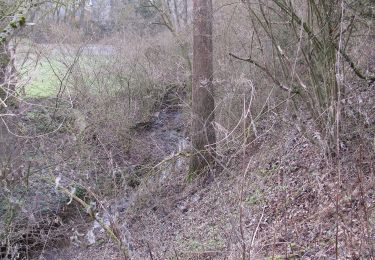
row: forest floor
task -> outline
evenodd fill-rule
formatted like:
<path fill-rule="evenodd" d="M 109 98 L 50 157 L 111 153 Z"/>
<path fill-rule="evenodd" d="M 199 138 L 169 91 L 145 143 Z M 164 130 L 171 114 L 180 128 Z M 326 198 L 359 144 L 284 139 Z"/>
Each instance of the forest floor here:
<path fill-rule="evenodd" d="M 267 121 L 264 126 L 265 133 L 239 151 L 227 152 L 224 170 L 215 173 L 212 182 L 204 182 L 201 177 L 191 181 L 187 180 L 187 160 L 176 156 L 186 148 L 185 127 L 181 111 L 164 107 L 159 114 L 160 120 L 136 126 L 135 143 L 128 156 L 133 165 L 142 161 L 153 162 L 150 170 L 139 175 L 139 181 L 133 187 L 106 200 L 104 208 L 116 219 L 116 225 L 127 242 L 133 259 L 243 259 L 328 259 L 349 259 L 371 258 L 374 254 L 374 215 L 375 195 L 374 152 L 364 152 L 375 148 L 372 141 L 374 131 L 375 113 L 369 118 L 371 127 L 361 134 L 364 139 L 359 139 L 355 128 L 347 135 L 341 166 L 332 166 L 320 148 L 313 144 L 296 130 L 275 118 L 274 122 Z M 50 259 L 121 259 L 119 251 L 94 222 L 86 223 L 78 244 L 72 244 L 67 248 L 61 248 L 59 253 L 49 251 Z M 87 247 L 88 234 L 93 230 L 97 241 Z M 363 93 L 364 97 L 370 93 Z"/>
<path fill-rule="evenodd" d="M 187 174 L 188 162 L 188 126 L 185 114 L 187 110 L 178 93 L 167 93 L 159 109 L 148 121 L 135 124 L 132 128 L 132 138 L 126 152 L 120 147 L 105 145 L 90 131 L 79 146 L 77 140 L 82 136 L 71 135 L 72 129 L 64 125 L 60 129 L 60 123 L 74 120 L 63 116 L 64 111 L 51 115 L 42 106 L 54 109 L 55 99 L 34 98 L 37 107 L 26 103 L 19 108 L 21 122 L 46 132 L 50 129 L 59 129 L 47 138 L 20 138 L 16 145 L 7 144 L 16 160 L 30 158 L 32 170 L 38 169 L 22 180 L 27 183 L 27 188 L 16 192 L 0 191 L 13 198 L 27 198 L 22 206 L 23 224 L 14 227 L 25 230 L 26 234 L 36 233 L 47 242 L 38 245 L 34 259 L 119 259 L 123 257 L 121 251 L 97 221 L 93 220 L 79 204 L 71 201 L 69 194 L 61 195 L 58 191 L 59 185 L 73 185 L 89 203 L 95 202 L 96 216 L 114 231 L 115 235 L 123 241 L 133 259 L 370 259 L 374 258 L 375 228 L 375 173 L 374 169 L 375 155 L 375 93 L 370 87 L 360 93 L 359 111 L 366 111 L 366 116 L 348 117 L 348 124 L 343 126 L 342 149 L 340 160 L 335 162 L 327 158 L 317 139 L 313 140 L 296 128 L 293 119 L 282 114 L 271 116 L 259 124 L 257 138 L 244 144 L 240 140 L 225 139 L 230 143 L 223 143 L 219 146 L 221 169 L 213 172 L 212 179 L 199 178 L 189 179 Z M 10 129 L 22 129 L 23 125 L 9 120 Z M 5 205 L 7 200 L 0 196 L 0 215 Z M 304 122 L 306 128 L 311 127 L 311 118 Z M 32 244 L 29 240 L 21 235 L 22 241 Z M 48 176 L 51 180 L 39 179 Z M 4 134 L 8 129 L 0 129 Z M 15 140 L 14 135 L 7 135 Z"/>

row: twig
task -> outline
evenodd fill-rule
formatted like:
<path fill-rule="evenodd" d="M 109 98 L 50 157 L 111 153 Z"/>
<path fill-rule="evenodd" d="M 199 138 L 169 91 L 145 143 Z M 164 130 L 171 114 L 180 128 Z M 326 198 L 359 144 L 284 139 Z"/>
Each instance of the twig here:
<path fill-rule="evenodd" d="M 154 260 L 150 245 L 151 244 L 147 243 L 148 248 L 150 257 L 151 260 Z"/>
<path fill-rule="evenodd" d="M 260 226 L 262 220 L 264 215 L 265 209 L 265 208 L 264 206 L 262 214 L 259 220 L 256 228 L 253 233 L 250 246 L 250 249 L 252 249 L 254 245 L 255 238 Z M 250 252 L 249 259 L 251 259 L 251 250 Z"/>
<path fill-rule="evenodd" d="M 246 58 L 242 58 L 232 53 L 229 53 L 230 56 L 239 60 L 243 61 L 248 62 L 255 65 L 257 67 L 266 73 L 275 83 L 278 86 L 283 90 L 290 92 L 291 92 L 291 89 L 285 86 L 278 81 L 267 68 L 263 66 L 251 58 L 252 57 Z"/>

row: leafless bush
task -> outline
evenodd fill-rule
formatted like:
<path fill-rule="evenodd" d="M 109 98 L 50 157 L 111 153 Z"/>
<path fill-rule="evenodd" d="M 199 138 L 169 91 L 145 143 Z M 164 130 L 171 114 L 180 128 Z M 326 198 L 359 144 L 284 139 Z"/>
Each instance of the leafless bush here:
<path fill-rule="evenodd" d="M 178 48 L 171 37 L 162 34 L 159 39 L 145 39 L 135 34 L 129 34 L 119 35 L 107 40 L 103 44 L 86 46 L 80 64 L 73 70 L 71 86 L 76 96 L 75 103 L 85 121 L 87 133 L 96 134 L 105 144 L 123 142 L 117 144 L 127 149 L 131 137 L 130 128 L 138 123 L 149 121 L 157 111 L 161 104 L 163 97 L 169 89 L 177 87 L 183 89 L 188 83 L 189 75 L 186 71 L 185 61 L 178 53 Z"/>

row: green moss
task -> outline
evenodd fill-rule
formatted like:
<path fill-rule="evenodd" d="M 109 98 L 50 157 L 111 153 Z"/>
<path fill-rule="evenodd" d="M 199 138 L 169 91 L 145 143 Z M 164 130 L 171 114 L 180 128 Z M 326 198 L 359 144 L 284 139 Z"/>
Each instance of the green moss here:
<path fill-rule="evenodd" d="M 300 95 L 301 94 L 301 90 L 299 86 L 293 86 L 291 93 L 294 94 Z"/>
<path fill-rule="evenodd" d="M 14 21 L 10 23 L 10 26 L 15 29 L 17 28 L 17 23 Z"/>
<path fill-rule="evenodd" d="M 19 23 L 21 26 L 25 25 L 26 21 L 26 20 L 25 16 L 21 16 L 19 19 Z"/>
<path fill-rule="evenodd" d="M 84 200 L 84 202 L 87 195 L 87 190 L 83 187 L 81 185 L 77 185 L 75 186 L 76 192 L 76 196 L 82 200 Z"/>

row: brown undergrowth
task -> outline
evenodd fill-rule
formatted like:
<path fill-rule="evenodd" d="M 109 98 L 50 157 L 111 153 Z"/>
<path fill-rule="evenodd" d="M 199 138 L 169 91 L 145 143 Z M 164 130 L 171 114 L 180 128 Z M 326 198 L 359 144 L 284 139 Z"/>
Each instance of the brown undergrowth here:
<path fill-rule="evenodd" d="M 286 118 L 278 117 L 275 124 L 265 123 L 264 134 L 248 145 L 244 152 L 231 158 L 232 153 L 227 154 L 230 159 L 221 173 L 217 172 L 213 181 L 207 185 L 198 179 L 189 183 L 183 171 L 175 171 L 166 176 L 155 177 L 144 181 L 132 196 L 131 203 L 125 217 L 140 259 L 241 259 L 303 259 L 331 258 L 370 259 L 374 256 L 374 192 L 374 116 L 352 118 L 348 108 L 345 114 L 346 118 L 340 142 L 340 157 L 328 158 L 319 146 L 311 143 L 311 139 L 287 122 Z M 369 107 L 372 92 L 368 90 L 361 93 L 356 98 L 364 98 L 368 116 L 373 109 Z M 350 107 L 354 112 L 365 109 L 360 105 Z M 309 125 L 308 119 L 304 124 Z"/>

